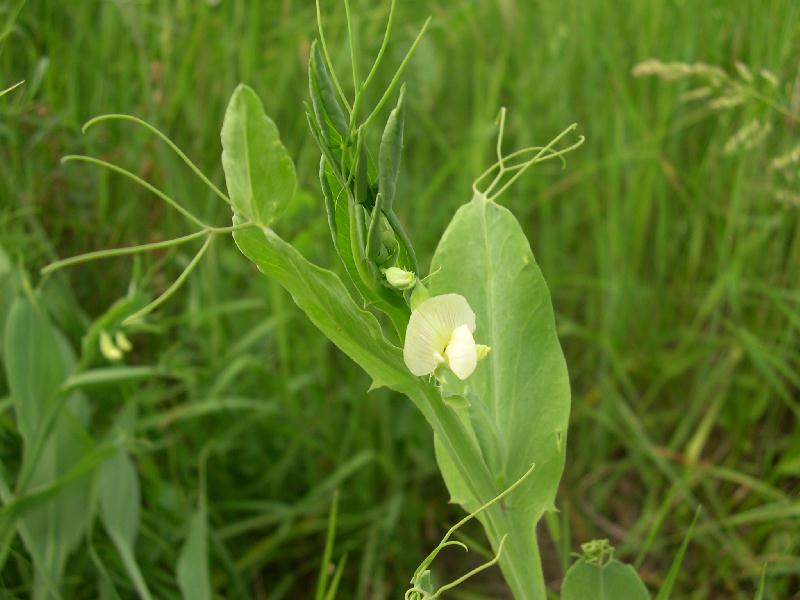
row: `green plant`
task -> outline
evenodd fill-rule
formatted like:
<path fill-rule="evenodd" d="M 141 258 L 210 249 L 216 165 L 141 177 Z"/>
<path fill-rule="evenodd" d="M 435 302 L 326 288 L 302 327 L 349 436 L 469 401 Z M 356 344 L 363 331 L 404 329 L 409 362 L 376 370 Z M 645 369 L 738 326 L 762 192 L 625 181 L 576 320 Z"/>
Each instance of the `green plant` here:
<path fill-rule="evenodd" d="M 263 272 L 285 287 L 314 324 L 373 378 L 373 388 L 385 386 L 411 398 L 433 428 L 439 466 L 454 501 L 476 514 L 497 554 L 497 560 L 516 598 L 544 598 L 545 592 L 535 528 L 544 513 L 552 509 L 564 461 L 570 385 L 557 337 L 548 291 L 519 223 L 495 201 L 527 170 L 542 161 L 556 159 L 582 144 L 583 138 L 563 149 L 556 145 L 576 127 L 571 126 L 546 145 L 503 154 L 504 110 L 500 115 L 496 162 L 475 180 L 472 199 L 458 211 L 435 253 L 429 278 L 421 277 L 414 248 L 395 211 L 404 123 L 402 90 L 384 128 L 376 162 L 365 143 L 367 131 L 395 90 L 425 26 L 372 111 L 361 118 L 363 98 L 382 61 L 392 29 L 394 2 L 383 43 L 369 75 L 361 82 L 356 68 L 355 41 L 350 33 L 355 95 L 351 104 L 345 98 L 327 53 L 320 21 L 320 45 L 312 44 L 309 67 L 311 106 L 307 116 L 321 153 L 320 177 L 332 238 L 355 294 L 334 273 L 310 263 L 273 229 L 277 219 L 294 197 L 297 187 L 293 162 L 281 143 L 276 128 L 251 88 L 239 86 L 230 100 L 222 130 L 222 160 L 229 196 L 219 191 L 181 151 L 152 127 L 132 117 L 111 115 L 90 121 L 86 128 L 108 119 L 129 120 L 158 134 L 234 211 L 232 227 L 211 227 L 134 174 L 99 159 L 71 156 L 65 160 L 83 160 L 120 172 L 151 190 L 202 229 L 176 240 L 114 251 L 101 251 L 55 263 L 44 271 L 108 256 L 165 248 L 204 237 L 206 241 L 178 279 L 159 298 L 126 318 L 123 324 L 135 323 L 171 296 L 198 263 L 218 234 L 231 233 L 240 249 Z M 416 371 L 411 357 L 416 344 L 428 345 L 434 361 L 428 370 Z M 399 290 L 385 276 L 392 269 L 412 276 Z M 517 480 L 520 486 L 497 504 L 490 502 Z M 369 307 L 384 314 L 391 326 L 387 333 Z M 459 311 L 469 323 L 446 329 Z M 484 350 L 473 341 L 472 332 L 489 344 Z"/>

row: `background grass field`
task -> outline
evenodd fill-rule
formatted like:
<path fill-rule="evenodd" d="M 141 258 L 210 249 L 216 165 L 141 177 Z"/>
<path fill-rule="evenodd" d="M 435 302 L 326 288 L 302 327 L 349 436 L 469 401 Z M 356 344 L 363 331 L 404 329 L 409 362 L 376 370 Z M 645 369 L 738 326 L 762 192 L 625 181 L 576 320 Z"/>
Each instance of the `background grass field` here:
<path fill-rule="evenodd" d="M 566 0 L 401 0 L 390 61 L 397 64 L 427 14 L 434 20 L 406 76 L 409 88 L 404 162 L 398 209 L 426 263 L 454 208 L 469 199 L 470 184 L 490 160 L 499 106 L 509 107 L 508 147 L 546 142 L 574 120 L 588 140 L 563 169 L 550 164 L 525 177 L 504 199 L 523 224 L 552 292 L 573 387 L 573 413 L 558 512 L 542 528 L 546 571 L 554 591 L 580 542 L 605 536 L 656 590 L 699 505 L 704 508 L 677 584 L 676 598 L 752 598 L 764 563 L 768 565 L 766 599 L 785 600 L 800 592 L 800 209 L 796 166 L 782 180 L 768 168 L 769 159 L 797 144 L 798 124 L 755 99 L 726 112 L 679 100 L 690 84 L 632 77 L 631 68 L 644 59 L 708 62 L 733 72 L 736 61 L 774 73 L 789 110 L 799 111 L 800 4 L 793 0 L 638 1 Z M 287 295 L 258 274 L 229 240 L 215 246 L 185 287 L 134 336 L 129 364 L 158 366 L 164 376 L 90 390 L 94 432 L 103 436 L 125 405 L 138 407 L 134 452 L 143 490 L 143 522 L 136 555 L 157 598 L 178 597 L 173 565 L 198 496 L 200 459 L 206 455 L 212 579 L 221 598 L 309 598 L 322 551 L 333 491 L 340 489 L 338 536 L 333 558 L 349 555 L 342 588 L 348 598 L 397 598 L 418 563 L 457 516 L 437 472 L 428 427 L 410 403 L 383 390 L 367 394 L 368 379 L 308 324 Z M 316 174 L 319 156 L 305 123 L 307 49 L 316 32 L 313 3 L 306 0 L 44 1 L 0 3 L 0 90 L 23 78 L 25 85 L 0 99 L 0 245 L 38 281 L 38 270 L 56 257 L 179 236 L 189 231 L 181 217 L 126 179 L 85 165 L 58 163 L 64 154 L 89 153 L 124 166 L 164 189 L 209 222 L 225 225 L 230 211 L 154 137 L 128 124 L 105 124 L 81 135 L 81 124 L 99 113 L 135 114 L 162 128 L 221 186 L 219 129 L 229 94 L 240 80 L 256 88 L 294 158 L 304 192 L 277 228 L 317 262 L 334 265 Z M 89 322 L 133 286 L 153 295 L 163 290 L 189 261 L 193 247 L 168 253 L 100 262 L 66 271 L 48 282 L 59 323 L 77 346 Z M 365 68 L 379 44 L 389 3 L 353 1 Z M 105 588 L 85 548 L 70 561 L 65 588 L 72 598 L 92 598 Z M 343 76 L 348 73 L 344 12 L 335 0 L 324 1 L 323 12 L 329 46 Z M 18 541 L 2 574 L 3 597 L 27 597 L 31 565 Z M 726 154 L 723 145 L 742 125 L 755 118 L 773 120 L 773 131 L 760 147 Z M 132 597 L 131 586 L 105 533 L 96 527 L 92 543 L 121 597 Z M 0 430 L 3 467 L 13 480 L 20 443 L 6 403 Z M 500 574 L 493 573 L 462 588 L 462 598 L 503 598 Z M 451 552 L 438 569 L 451 577 L 466 570 L 475 559 Z"/>

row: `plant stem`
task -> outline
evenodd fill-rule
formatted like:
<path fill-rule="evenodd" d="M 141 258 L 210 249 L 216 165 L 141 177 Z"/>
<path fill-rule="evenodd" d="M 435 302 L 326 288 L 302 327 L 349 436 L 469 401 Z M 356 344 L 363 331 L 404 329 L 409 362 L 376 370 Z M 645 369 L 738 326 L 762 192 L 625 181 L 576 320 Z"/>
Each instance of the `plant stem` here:
<path fill-rule="evenodd" d="M 503 536 L 507 536 L 499 563 L 505 578 L 516 600 L 546 600 L 546 592 L 533 519 L 529 515 L 517 516 L 510 515 L 503 502 L 490 507 L 478 517 L 484 525 L 493 548 L 497 552 Z M 474 441 L 470 438 L 458 417 L 443 401 L 437 390 L 427 385 L 424 396 L 410 394 L 426 418 L 479 505 L 488 501 L 499 494 L 493 478 Z"/>

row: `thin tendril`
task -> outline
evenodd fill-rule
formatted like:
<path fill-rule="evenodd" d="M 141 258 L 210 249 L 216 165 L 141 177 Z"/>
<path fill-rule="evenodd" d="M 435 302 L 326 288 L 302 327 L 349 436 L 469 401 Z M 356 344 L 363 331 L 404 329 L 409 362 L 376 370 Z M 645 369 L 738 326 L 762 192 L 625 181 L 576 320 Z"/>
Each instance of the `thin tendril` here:
<path fill-rule="evenodd" d="M 433 600 L 440 597 L 442 592 L 452 589 L 482 571 L 496 564 L 500 559 L 505 542 L 508 534 L 504 534 L 498 544 L 498 548 L 493 558 L 451 582 L 442 586 L 435 593 L 430 593 L 420 587 L 420 579 L 441 550 L 446 547 L 456 545 L 468 550 L 463 543 L 449 539 L 459 528 L 479 514 L 508 495 L 522 483 L 535 469 L 535 464 L 532 464 L 528 470 L 515 482 L 509 487 L 498 495 L 462 519 L 449 529 L 439 544 L 422 562 L 416 570 L 411 580 L 412 586 L 404 595 L 405 600 Z"/>
<path fill-rule="evenodd" d="M 373 119 L 377 116 L 384 105 L 388 100 L 396 87 L 408 63 L 415 52 L 417 47 L 426 31 L 431 21 L 431 17 L 428 17 L 409 50 L 404 58 L 381 99 L 377 104 L 371 113 L 360 127 L 362 129 L 366 128 Z"/>
<path fill-rule="evenodd" d="M 92 157 L 81 155 L 66 155 L 61 160 L 62 163 L 73 161 L 81 161 L 86 162 L 107 168 L 131 179 L 149 191 L 152 192 L 187 218 L 204 229 L 207 229 L 211 227 L 184 208 L 168 195 L 141 178 L 129 171 L 123 168 L 108 162 Z"/>
<path fill-rule="evenodd" d="M 383 41 L 372 67 L 363 84 L 361 90 L 363 91 L 368 87 L 375 76 L 382 62 L 386 50 L 388 46 L 389 40 L 393 27 L 396 4 L 396 0 L 391 0 L 390 10 L 384 35 Z"/>
<path fill-rule="evenodd" d="M 563 137 L 577 128 L 577 124 L 572 124 L 552 140 L 545 146 L 536 146 L 522 149 L 504 156 L 502 149 L 505 127 L 505 120 L 506 112 L 504 107 L 500 112 L 499 119 L 499 132 L 496 147 L 498 160 L 481 174 L 473 183 L 473 191 L 475 195 L 482 194 L 492 201 L 496 199 L 506 191 L 531 167 L 535 164 L 558 157 L 564 166 L 566 166 L 564 155 L 581 146 L 585 140 L 584 136 L 580 136 L 577 142 L 565 148 L 554 151 L 553 146 L 559 142 Z M 536 152 L 535 156 L 517 164 L 507 165 L 508 162 L 532 152 Z M 479 188 L 483 181 L 496 171 L 497 173 L 487 188 L 482 193 Z M 514 174 L 495 194 L 493 191 L 510 172 Z"/>
<path fill-rule="evenodd" d="M 316 0 L 316 13 L 319 33 L 323 56 L 327 66 L 335 88 L 342 102 L 349 113 L 353 111 L 343 91 L 338 79 L 328 52 L 326 40 L 324 34 L 319 0 Z"/>
<path fill-rule="evenodd" d="M 215 194 L 226 202 L 230 203 L 229 197 L 224 193 L 212 182 L 207 177 L 195 164 L 169 137 L 154 126 L 147 122 L 135 116 L 124 114 L 108 114 L 98 116 L 90 120 L 83 126 L 82 131 L 85 134 L 88 129 L 96 124 L 110 120 L 120 120 L 133 122 L 144 127 L 153 133 L 168 145 L 179 157 Z"/>
<path fill-rule="evenodd" d="M 204 236 L 208 234 L 207 230 L 201 230 L 185 236 L 169 240 L 135 246 L 101 250 L 87 253 L 56 261 L 44 267 L 41 271 L 41 275 L 47 275 L 57 270 L 68 267 L 101 259 L 129 255 L 168 248 L 186 243 Z"/>
<path fill-rule="evenodd" d="M 535 157 L 523 165 L 519 169 L 508 182 L 489 198 L 492 202 L 506 191 L 531 167 L 539 162 L 563 155 L 576 149 L 582 145 L 585 141 L 585 136 L 580 136 L 577 142 L 544 158 L 541 157 L 547 152 L 551 150 L 552 146 L 567 134 L 575 129 L 578 125 L 572 125 L 561 134 L 554 139 L 550 144 L 538 152 Z M 487 196 L 492 191 L 487 189 Z"/>
<path fill-rule="evenodd" d="M 497 157 L 498 161 L 497 164 L 502 168 L 504 165 L 504 159 L 502 149 L 502 145 L 504 137 L 506 116 L 506 108 L 502 107 L 499 114 L 499 130 L 497 139 L 496 152 Z"/>
<path fill-rule="evenodd" d="M 176 293 L 197 265 L 209 248 L 216 236 L 214 233 L 208 235 L 203 245 L 184 270 L 168 289 L 156 299 L 138 311 L 123 320 L 122 325 L 126 326 L 131 324 L 147 315 L 160 306 Z"/>
<path fill-rule="evenodd" d="M 446 584 L 439 588 L 430 598 L 430 600 L 434 600 L 440 597 L 443 592 L 454 588 L 472 577 L 496 564 L 500 559 L 508 534 L 504 534 L 498 545 L 498 549 L 494 557 L 490 560 L 475 568 L 448 584 Z"/>
<path fill-rule="evenodd" d="M 449 540 L 450 537 L 461 527 L 480 513 L 487 509 L 508 495 L 515 489 L 532 473 L 535 468 L 535 464 L 532 464 L 528 470 L 515 482 L 505 490 L 459 521 L 449 529 L 438 546 L 425 558 L 415 572 L 412 581 L 417 581 L 421 575 L 433 561 L 440 550 Z"/>
<path fill-rule="evenodd" d="M 356 45 L 355 34 L 350 7 L 349 0 L 344 0 L 346 19 L 348 34 L 348 40 L 350 49 L 352 73 L 354 89 L 358 90 L 360 85 L 358 71 L 358 67 Z"/>
<path fill-rule="evenodd" d="M 56 261 L 42 268 L 40 274 L 47 275 L 57 270 L 97 260 L 164 249 L 180 245 L 210 234 L 220 234 L 229 233 L 243 229 L 257 226 L 252 223 L 246 223 L 233 226 L 223 227 L 211 227 L 183 236 L 169 240 L 127 247 L 101 250 L 74 256 Z"/>
<path fill-rule="evenodd" d="M 396 0 L 392 0 L 389 14 L 383 40 L 375 60 L 365 80 L 357 90 L 352 113 L 350 127 L 353 128 L 358 115 L 363 95 L 375 76 L 383 60 L 389 41 L 393 26 L 396 4 Z"/>
<path fill-rule="evenodd" d="M 520 169 L 528 163 L 526 162 L 509 166 L 504 166 L 507 161 L 532 152 L 539 152 L 547 147 L 542 146 L 533 146 L 518 150 L 502 158 L 503 165 L 501 165 L 501 161 L 495 162 L 478 177 L 473 184 L 473 191 L 477 193 L 477 186 L 497 169 L 503 167 L 499 173 L 492 182 L 491 187 L 497 183 L 503 174 Z M 538 162 L 557 157 L 561 159 L 563 165 L 566 165 L 566 160 L 562 157 L 560 152 L 551 149 L 547 151 L 549 154 Z"/>

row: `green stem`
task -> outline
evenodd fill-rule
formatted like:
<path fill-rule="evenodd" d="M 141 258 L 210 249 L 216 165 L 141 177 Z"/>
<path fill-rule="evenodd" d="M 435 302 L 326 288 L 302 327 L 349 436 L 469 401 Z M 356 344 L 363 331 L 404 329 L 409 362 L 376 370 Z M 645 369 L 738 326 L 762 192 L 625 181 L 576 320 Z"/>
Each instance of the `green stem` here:
<path fill-rule="evenodd" d="M 251 222 L 239 225 L 223 227 L 207 227 L 202 230 L 194 232 L 185 236 L 163 241 L 128 247 L 100 250 L 79 255 L 56 261 L 44 267 L 41 271 L 41 275 L 47 275 L 59 269 L 101 259 L 129 255 L 174 247 L 208 235 L 230 233 L 244 228 L 257 226 Z"/>
<path fill-rule="evenodd" d="M 489 507 L 480 519 L 484 525 L 493 548 L 497 552 L 503 536 L 507 536 L 499 563 L 505 578 L 516 600 L 546 600 L 546 591 L 534 523 L 529 515 L 514 516 L 509 514 L 504 503 Z M 487 502 L 498 495 L 498 490 L 475 442 L 470 438 L 458 417 L 443 401 L 437 390 L 429 386 L 425 390 L 424 396 L 416 395 L 415 402 L 422 412 L 479 504 Z"/>
<path fill-rule="evenodd" d="M 123 168 L 103 160 L 87 156 L 79 155 L 66 155 L 61 160 L 62 163 L 73 161 L 81 161 L 103 167 L 127 177 L 140 185 L 157 196 L 187 218 L 199 226 L 207 229 L 209 226 L 178 203 L 165 193 L 138 176 Z"/>
<path fill-rule="evenodd" d="M 387 289 L 383 288 L 377 283 L 374 275 L 369 269 L 369 263 L 364 255 L 365 243 L 363 229 L 363 216 L 361 206 L 348 197 L 349 222 L 350 230 L 350 249 L 358 276 L 363 284 L 362 295 L 365 290 L 368 294 L 364 299 L 386 313 L 394 326 L 400 340 L 404 337 L 408 317 L 405 306 L 401 301 L 399 296 L 395 295 Z"/>
<path fill-rule="evenodd" d="M 1 91 L 0 92 L 0 97 L 12 91 L 18 87 L 25 83 L 25 80 L 22 80 Z"/>
<path fill-rule="evenodd" d="M 360 84 L 358 70 L 357 51 L 356 47 L 355 30 L 353 23 L 350 7 L 349 0 L 344 0 L 345 9 L 351 60 L 351 64 L 354 90 L 358 91 Z"/>
<path fill-rule="evenodd" d="M 155 300 L 140 310 L 129 316 L 122 322 L 123 326 L 128 325 L 142 318 L 157 308 L 169 299 L 182 285 L 200 261 L 217 235 L 211 233 L 207 238 L 203 245 L 181 274 L 165 292 Z"/>
<path fill-rule="evenodd" d="M 357 91 L 351 116 L 350 125 L 351 133 L 355 125 L 358 116 L 363 95 L 375 76 L 383 60 L 388 44 L 393 27 L 394 17 L 396 6 L 396 0 L 392 0 L 386 28 L 381 46 L 371 69 L 366 78 L 361 86 L 356 88 Z"/>
<path fill-rule="evenodd" d="M 95 125 L 106 121 L 115 120 L 128 121 L 139 125 L 147 129 L 161 139 L 201 180 L 206 185 L 220 198 L 230 204 L 230 199 L 214 184 L 206 176 L 194 163 L 169 137 L 154 126 L 147 122 L 134 116 L 125 114 L 108 114 L 95 117 L 91 119 L 83 126 L 82 131 L 85 134 L 88 129 Z"/>
<path fill-rule="evenodd" d="M 414 53 L 418 45 L 430 24 L 431 18 L 429 17 L 425 22 L 422 28 L 417 36 L 408 52 L 404 58 L 382 97 L 370 114 L 359 128 L 365 130 L 371 121 L 377 116 L 384 105 L 388 100 L 396 87 L 407 65 Z"/>
<path fill-rule="evenodd" d="M 125 256 L 140 253 L 168 248 L 182 244 L 207 235 L 207 230 L 202 230 L 178 238 L 152 243 L 135 246 L 101 250 L 87 253 L 56 261 L 44 267 L 41 271 L 41 275 L 47 275 L 59 269 L 89 262 L 96 260 L 120 256 Z"/>
<path fill-rule="evenodd" d="M 343 91 L 333 66 L 328 50 L 323 28 L 320 5 L 318 0 L 316 0 L 316 13 L 318 25 L 318 29 L 323 56 L 327 66 L 333 83 L 339 97 L 349 113 L 352 111 L 351 107 Z"/>

